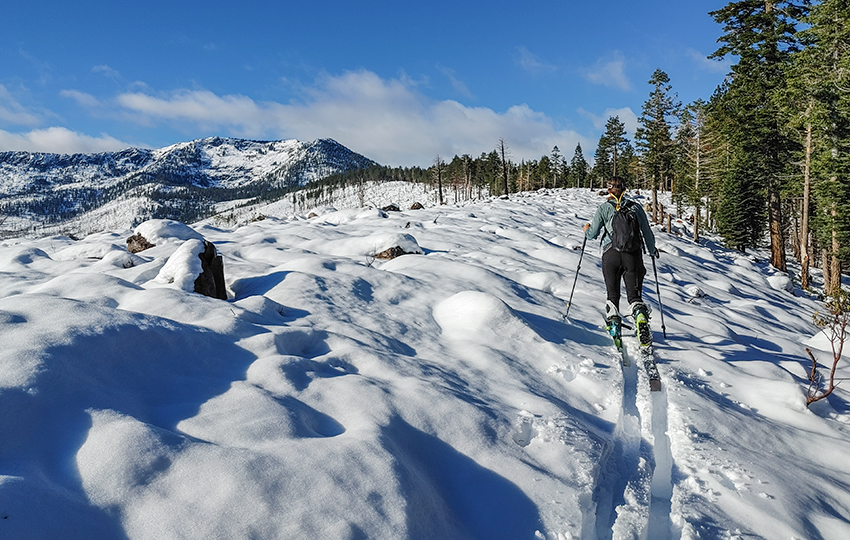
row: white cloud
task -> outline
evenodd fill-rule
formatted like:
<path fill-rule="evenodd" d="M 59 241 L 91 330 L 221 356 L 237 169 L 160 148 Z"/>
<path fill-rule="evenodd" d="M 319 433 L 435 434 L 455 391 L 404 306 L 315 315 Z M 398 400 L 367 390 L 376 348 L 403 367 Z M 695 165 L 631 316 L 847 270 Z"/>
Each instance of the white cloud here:
<path fill-rule="evenodd" d="M 468 88 L 464 82 L 457 78 L 454 70 L 443 66 L 437 66 L 437 69 L 447 77 L 455 91 L 461 95 L 470 98 L 474 97 L 472 93 Z"/>
<path fill-rule="evenodd" d="M 732 61 L 728 57 L 724 59 L 710 59 L 704 54 L 694 49 L 688 49 L 686 52 L 687 56 L 693 60 L 700 69 L 714 73 L 727 73 L 731 72 Z"/>
<path fill-rule="evenodd" d="M 0 124 L 14 125 L 19 126 L 37 126 L 41 120 L 40 116 L 29 111 L 15 99 L 11 92 L 4 86 L 0 84 Z"/>
<path fill-rule="evenodd" d="M 101 73 L 106 77 L 117 81 L 121 79 L 120 73 L 116 70 L 107 65 L 98 65 L 92 67 L 92 73 Z"/>
<path fill-rule="evenodd" d="M 91 109 L 100 107 L 101 105 L 98 99 L 91 95 L 75 90 L 60 90 L 60 96 L 74 100 L 83 107 Z"/>
<path fill-rule="evenodd" d="M 616 88 L 626 91 L 631 90 L 631 84 L 625 73 L 625 58 L 621 51 L 615 51 L 610 57 L 599 59 L 593 67 L 584 71 L 583 75 L 587 80 L 595 84 Z"/>
<path fill-rule="evenodd" d="M 32 130 L 26 133 L 11 133 L 0 129 L 0 151 L 19 151 L 42 152 L 68 154 L 79 153 L 93 153 L 120 150 L 132 146 L 105 134 L 98 137 L 94 137 L 72 131 L 62 127 L 52 127 L 45 129 Z"/>
<path fill-rule="evenodd" d="M 525 105 L 514 106 L 503 113 L 480 107 L 467 107 L 453 100 L 434 101 L 407 85 L 403 79 L 384 79 L 370 71 L 355 71 L 336 76 L 324 76 L 312 86 L 301 88 L 301 99 L 285 104 L 274 102 L 259 102 L 242 95 L 220 95 L 204 90 L 181 90 L 164 96 L 138 92 L 119 95 L 116 102 L 139 122 L 154 125 L 164 121 L 185 129 L 192 126 L 208 130 L 224 131 L 233 136 L 256 138 L 296 138 L 304 140 L 329 137 L 360 153 L 387 165 L 429 165 L 437 154 L 448 156 L 464 153 L 478 154 L 491 151 L 500 137 L 506 138 L 515 159 L 537 158 L 551 152 L 552 147 L 573 148 L 576 143 L 588 144 L 589 140 L 572 131 L 558 130 L 551 119 Z"/>
<path fill-rule="evenodd" d="M 638 126 L 638 116 L 632 111 L 630 107 L 616 109 L 612 108 L 606 109 L 602 115 L 597 115 L 582 108 L 578 108 L 577 112 L 590 120 L 593 124 L 595 129 L 599 131 L 603 131 L 607 122 L 610 117 L 617 116 L 621 122 L 625 125 L 626 131 L 633 136 Z"/>
<path fill-rule="evenodd" d="M 544 62 L 537 56 L 532 53 L 524 46 L 517 47 L 516 63 L 525 71 L 532 74 L 538 74 L 542 72 L 549 72 L 554 71 L 557 69 L 554 65 Z"/>

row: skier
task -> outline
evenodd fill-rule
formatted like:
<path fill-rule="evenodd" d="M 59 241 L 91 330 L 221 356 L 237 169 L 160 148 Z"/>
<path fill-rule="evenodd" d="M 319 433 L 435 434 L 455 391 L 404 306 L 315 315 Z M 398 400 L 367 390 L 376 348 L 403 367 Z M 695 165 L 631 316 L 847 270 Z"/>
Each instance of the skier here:
<path fill-rule="evenodd" d="M 599 206 L 591 222 L 584 225 L 583 229 L 587 238 L 593 240 L 603 233 L 601 242 L 603 275 L 607 290 L 606 315 L 606 328 L 616 342 L 620 342 L 622 320 L 619 310 L 621 277 L 625 284 L 629 310 L 634 317 L 640 344 L 645 347 L 651 345 L 652 337 L 649 322 L 650 308 L 642 301 L 642 287 L 646 269 L 643 262 L 642 250 L 644 245 L 651 257 L 658 257 L 654 236 L 647 217 L 641 205 L 625 196 L 626 181 L 615 175 L 607 182 L 609 198 Z"/>

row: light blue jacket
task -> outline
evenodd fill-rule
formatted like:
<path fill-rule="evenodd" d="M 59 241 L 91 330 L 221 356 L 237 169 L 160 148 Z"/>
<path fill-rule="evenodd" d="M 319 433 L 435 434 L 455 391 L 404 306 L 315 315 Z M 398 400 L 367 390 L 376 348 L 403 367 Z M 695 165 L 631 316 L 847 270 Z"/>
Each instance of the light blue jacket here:
<path fill-rule="evenodd" d="M 601 241 L 601 248 L 603 253 L 611 247 L 611 238 L 612 220 L 616 210 L 613 204 L 610 202 L 615 200 L 613 196 L 609 196 L 608 200 L 599 206 L 586 233 L 586 237 L 591 240 L 595 239 L 604 231 L 603 237 Z M 654 235 L 645 212 L 639 203 L 624 196 L 620 204 L 624 203 L 629 199 L 632 203 L 632 208 L 637 216 L 644 244 L 648 254 L 655 254 L 656 248 Z"/>

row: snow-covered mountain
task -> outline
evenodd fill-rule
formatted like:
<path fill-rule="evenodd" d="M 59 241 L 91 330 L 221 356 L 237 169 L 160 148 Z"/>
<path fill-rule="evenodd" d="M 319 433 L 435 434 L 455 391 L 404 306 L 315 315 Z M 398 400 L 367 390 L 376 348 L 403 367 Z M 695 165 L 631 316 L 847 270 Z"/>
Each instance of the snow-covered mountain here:
<path fill-rule="evenodd" d="M 112 228 L 126 228 L 153 217 L 193 221 L 209 213 L 215 203 L 237 199 L 272 198 L 286 188 L 304 185 L 336 173 L 369 166 L 375 163 L 328 138 L 305 143 L 295 140 L 266 142 L 214 137 L 174 145 L 156 150 L 130 148 L 117 152 L 66 155 L 22 152 L 0 152 L 0 213 L 12 220 L 3 228 L 22 230 L 38 225 L 57 224 L 67 233 L 80 234 Z M 91 212 L 98 219 L 80 219 Z"/>
<path fill-rule="evenodd" d="M 78 241 L 65 237 L 0 240 L 0 538 L 109 540 L 184 539 L 589 540 L 850 539 L 850 390 L 842 384 L 830 398 L 805 407 L 809 366 L 805 345 L 826 365 L 831 357 L 829 341 L 811 320 L 821 303 L 759 257 L 726 250 L 708 235 L 699 245 L 690 240 L 687 219 L 674 223 L 673 235 L 654 228 L 661 254 L 645 283 L 643 298 L 653 306 L 652 323 L 663 390 L 650 393 L 633 335 L 625 336 L 630 365 L 624 367 L 602 325 L 605 294 L 597 243 L 588 242 L 582 256 L 582 228 L 602 199 L 588 190 L 548 190 L 460 205 L 434 205 L 418 211 L 382 212 L 375 208 L 319 209 L 314 217 L 262 208 L 265 218 L 236 226 L 145 223 L 139 227 L 157 246 L 133 255 L 126 250 L 124 230 L 94 234 Z M 215 244 L 224 258 L 228 300 L 216 300 L 186 290 L 193 262 L 184 249 L 200 235 Z M 385 261 L 372 257 L 391 242 L 419 247 L 412 254 Z M 383 202 L 414 192 L 400 189 L 372 197 Z M 562 316 L 580 266 L 568 321 Z M 846 353 L 836 377 L 850 377 Z"/>

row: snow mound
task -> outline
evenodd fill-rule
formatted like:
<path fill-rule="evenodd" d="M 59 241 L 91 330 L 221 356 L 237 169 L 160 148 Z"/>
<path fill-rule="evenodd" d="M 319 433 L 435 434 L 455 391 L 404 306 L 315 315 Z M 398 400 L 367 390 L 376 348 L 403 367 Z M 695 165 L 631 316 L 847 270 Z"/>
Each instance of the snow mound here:
<path fill-rule="evenodd" d="M 434 318 L 440 326 L 444 334 L 450 337 L 468 340 L 479 340 L 485 343 L 490 342 L 493 335 L 498 335 L 503 337 L 528 335 L 530 330 L 505 302 L 490 294 L 482 292 L 469 290 L 460 292 L 441 302 L 434 307 L 433 312 Z"/>
<path fill-rule="evenodd" d="M 777 274 L 767 277 L 767 282 L 773 289 L 778 290 L 782 290 L 790 292 L 793 291 L 794 287 L 793 283 L 790 277 L 786 274 Z"/>
<path fill-rule="evenodd" d="M 158 245 L 165 242 L 179 242 L 194 239 L 203 240 L 202 235 L 190 227 L 178 221 L 163 219 L 154 219 L 143 222 L 134 229 L 134 233 L 140 234 L 151 243 Z"/>

